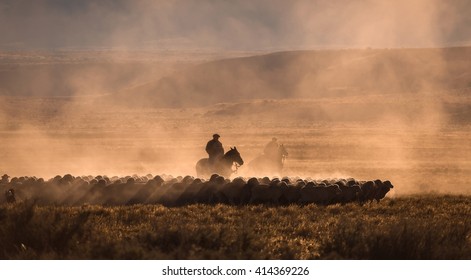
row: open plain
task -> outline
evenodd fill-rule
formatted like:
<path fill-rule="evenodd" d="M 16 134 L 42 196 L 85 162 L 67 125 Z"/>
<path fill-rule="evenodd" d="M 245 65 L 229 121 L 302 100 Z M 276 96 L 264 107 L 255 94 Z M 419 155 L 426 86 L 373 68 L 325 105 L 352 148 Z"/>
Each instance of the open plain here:
<path fill-rule="evenodd" d="M 130 175 L 163 174 L 196 176 L 195 163 L 206 155 L 204 148 L 213 133 L 219 133 L 225 149 L 236 146 L 245 162 L 233 176 L 285 176 L 318 179 L 353 178 L 360 180 L 390 180 L 395 186 L 380 203 L 357 204 L 269 206 L 193 205 L 169 208 L 159 205 L 144 205 L 107 207 L 90 205 L 73 207 L 36 205 L 30 198 L 18 196 L 16 205 L 0 205 L 0 236 L 1 258 L 158 259 L 303 259 L 334 258 L 357 259 L 470 259 L 471 112 L 469 48 L 449 48 L 437 50 L 378 50 L 290 52 L 270 54 L 238 53 L 219 54 L 195 53 L 171 56 L 145 53 L 125 54 L 84 52 L 65 52 L 60 55 L 2 52 L 0 63 L 2 83 L 0 101 L 0 171 L 12 177 L 34 176 L 46 179 L 63 174 L 122 176 Z M 289 152 L 281 174 L 253 174 L 247 164 L 263 152 L 264 145 L 274 136 Z M 381 73 L 372 82 L 361 79 L 361 73 Z M 403 61 L 411 62 L 402 73 Z M 359 76 L 346 78 L 350 71 Z"/>

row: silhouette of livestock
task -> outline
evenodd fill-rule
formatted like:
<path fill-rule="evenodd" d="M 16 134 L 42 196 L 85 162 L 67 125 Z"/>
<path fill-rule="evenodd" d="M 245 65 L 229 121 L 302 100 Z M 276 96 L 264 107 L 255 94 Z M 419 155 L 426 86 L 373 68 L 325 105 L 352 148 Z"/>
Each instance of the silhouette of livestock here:
<path fill-rule="evenodd" d="M 196 202 L 199 203 L 210 204 L 214 204 L 221 201 L 218 200 L 222 197 L 220 191 L 225 183 L 225 181 L 224 177 L 213 174 L 210 179 L 209 181 L 205 182 L 202 183 L 201 187 L 196 195 Z"/>
<path fill-rule="evenodd" d="M 197 199 L 197 194 L 200 190 L 202 186 L 203 182 L 200 178 L 195 178 L 187 185 L 177 201 L 177 204 L 182 205 L 192 204 L 196 203 Z"/>
<path fill-rule="evenodd" d="M 243 203 L 244 191 L 248 191 L 245 187 L 247 183 L 246 182 L 243 178 L 237 177 L 239 178 L 236 178 L 231 182 L 222 186 L 221 191 L 222 195 L 226 198 L 228 204 L 237 205 L 239 205 Z"/>
<path fill-rule="evenodd" d="M 138 185 L 135 189 L 135 193 L 130 197 L 126 203 L 126 205 L 143 204 L 147 203 L 157 189 L 161 187 L 164 182 L 164 180 L 159 176 L 154 176 L 156 177 L 152 178 L 142 185 Z"/>
<path fill-rule="evenodd" d="M 258 184 L 254 182 L 253 186 L 251 188 L 251 195 L 249 203 L 254 204 L 262 203 L 275 204 L 279 204 L 281 200 L 283 194 L 288 187 L 286 183 L 279 180 L 275 179 L 271 181 L 267 181 L 268 177 L 264 177 Z"/>
<path fill-rule="evenodd" d="M 356 184 L 351 186 L 345 185 L 339 185 L 339 187 L 341 191 L 336 198 L 338 202 L 343 204 L 356 201 L 359 201 L 359 197 L 361 192 L 361 187 Z"/>
<path fill-rule="evenodd" d="M 34 200 L 40 205 L 81 205 L 85 204 L 110 206 L 144 204 L 159 204 L 169 207 L 175 207 L 193 204 L 205 204 L 212 205 L 220 203 L 231 205 L 264 204 L 275 206 L 295 204 L 304 205 L 311 203 L 321 205 L 357 203 L 361 204 L 381 201 L 394 186 L 390 181 L 375 180 L 365 181 L 359 181 L 352 178 L 344 179 L 329 179 L 315 180 L 310 178 L 304 179 L 297 177 L 270 178 L 266 177 L 260 178 L 252 177 L 248 178 L 238 177 L 231 180 L 217 174 L 212 174 L 209 179 L 182 176 L 174 177 L 167 175 L 158 175 L 154 177 L 150 174 L 141 177 L 136 175 L 123 177 L 91 176 L 81 176 L 75 177 L 68 174 L 62 176 L 58 175 L 46 181 L 42 178 L 30 177 L 15 177 L 5 183 L 0 183 L 0 190 L 5 193 L 0 203 L 10 203 L 26 200 Z"/>
<path fill-rule="evenodd" d="M 287 205 L 291 204 L 298 203 L 301 197 L 301 188 L 305 186 L 305 182 L 298 182 L 294 184 L 290 184 L 285 180 L 283 180 L 279 183 L 282 184 L 282 194 L 280 200 L 280 204 L 284 204 Z"/>
<path fill-rule="evenodd" d="M 385 197 L 388 192 L 393 188 L 393 186 L 390 181 L 384 181 L 384 182 L 380 180 L 375 180 L 375 186 L 373 194 L 373 199 L 377 201 L 378 202 Z"/>
<path fill-rule="evenodd" d="M 300 203 L 304 204 L 313 203 L 325 205 L 331 204 L 331 203 L 335 202 L 336 197 L 341 194 L 341 189 L 337 184 L 325 186 L 323 185 L 316 186 L 313 182 L 310 182 L 301 188 L 301 196 Z"/>

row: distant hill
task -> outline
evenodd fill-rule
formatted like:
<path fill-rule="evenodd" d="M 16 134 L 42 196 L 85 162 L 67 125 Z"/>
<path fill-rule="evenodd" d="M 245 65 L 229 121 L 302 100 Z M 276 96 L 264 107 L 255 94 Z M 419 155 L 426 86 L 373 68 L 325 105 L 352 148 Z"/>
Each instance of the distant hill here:
<path fill-rule="evenodd" d="M 0 49 L 0 96 L 29 97 L 37 97 L 41 98 L 83 96 L 112 95 L 125 89 L 151 81 L 155 81 L 177 69 L 217 59 L 243 55 L 237 52 L 193 51 L 131 51 L 107 50 L 68 50 L 46 51 L 17 51 L 5 52 Z"/>
<path fill-rule="evenodd" d="M 246 53 L 228 53 L 142 52 L 121 53 L 113 51 L 59 52 L 0 53 L 0 96 L 49 98 L 54 97 L 79 97 L 103 96 L 96 103 L 116 102 L 127 105 L 161 107 L 198 107 L 221 103 L 238 103 L 257 99 L 307 99 L 390 94 L 407 94 L 452 91 L 471 87 L 471 46 L 439 49 L 385 49 L 290 51 L 251 56 Z"/>
<path fill-rule="evenodd" d="M 309 98 L 362 95 L 366 93 L 382 94 L 389 93 L 411 93 L 445 91 L 471 87 L 471 46 L 439 49 L 386 49 L 293 51 L 239 58 L 221 60 L 200 64 L 172 74 L 153 82 L 121 91 L 118 96 L 127 101 L 131 96 L 133 101 L 154 106 L 172 107 L 203 106 L 224 102 L 237 102 L 242 100 L 261 99 Z"/>

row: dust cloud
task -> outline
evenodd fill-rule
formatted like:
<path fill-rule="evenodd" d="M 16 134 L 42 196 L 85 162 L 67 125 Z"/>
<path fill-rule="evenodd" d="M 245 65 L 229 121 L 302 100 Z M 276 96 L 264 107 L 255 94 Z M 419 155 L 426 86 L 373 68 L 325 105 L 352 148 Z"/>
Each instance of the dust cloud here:
<path fill-rule="evenodd" d="M 195 175 L 195 162 L 205 156 L 204 146 L 214 132 L 220 133 L 225 149 L 236 146 L 247 163 L 261 154 L 266 143 L 275 135 L 289 150 L 283 175 L 322 178 L 346 177 L 391 180 L 398 194 L 417 192 L 470 192 L 465 186 L 471 182 L 469 141 L 471 69 L 471 42 L 470 1 L 337 1 L 229 1 L 73 1 L 42 0 L 33 2 L 5 0 L 0 5 L 0 131 L 2 140 L 0 170 L 12 176 L 32 175 L 50 177 L 58 174 L 123 176 L 134 174 L 154 174 Z M 249 166 L 240 167 L 238 175 L 250 174 Z"/>

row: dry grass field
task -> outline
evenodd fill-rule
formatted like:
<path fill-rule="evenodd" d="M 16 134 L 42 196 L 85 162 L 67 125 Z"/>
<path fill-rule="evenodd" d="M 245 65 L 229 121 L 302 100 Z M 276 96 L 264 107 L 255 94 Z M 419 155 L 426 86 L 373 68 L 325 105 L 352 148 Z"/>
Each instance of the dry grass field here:
<path fill-rule="evenodd" d="M 93 206 L 71 207 L 38 207 L 28 203 L 0 207 L 0 244 L 3 248 L 0 252 L 0 259 L 467 259 L 471 258 L 471 198 L 463 196 L 414 195 L 383 200 L 379 205 L 375 203 L 361 206 L 356 204 L 323 206 L 310 205 L 303 207 L 294 205 L 281 207 L 259 206 L 243 206 L 239 207 L 220 205 L 211 206 L 194 205 L 177 208 L 169 208 L 157 205 L 110 207 Z"/>

